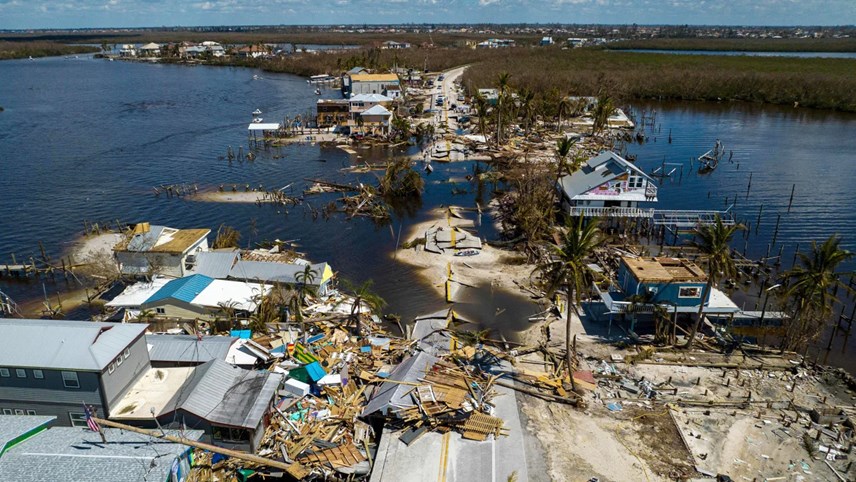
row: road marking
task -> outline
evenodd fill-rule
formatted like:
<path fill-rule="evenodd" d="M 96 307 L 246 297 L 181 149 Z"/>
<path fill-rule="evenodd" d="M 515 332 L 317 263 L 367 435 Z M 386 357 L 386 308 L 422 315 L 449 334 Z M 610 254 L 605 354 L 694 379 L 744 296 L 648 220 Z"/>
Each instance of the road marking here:
<path fill-rule="evenodd" d="M 448 456 L 450 437 L 451 432 L 447 432 L 443 435 L 441 444 L 440 465 L 440 470 L 438 478 L 438 482 L 445 482 L 448 462 Z"/>

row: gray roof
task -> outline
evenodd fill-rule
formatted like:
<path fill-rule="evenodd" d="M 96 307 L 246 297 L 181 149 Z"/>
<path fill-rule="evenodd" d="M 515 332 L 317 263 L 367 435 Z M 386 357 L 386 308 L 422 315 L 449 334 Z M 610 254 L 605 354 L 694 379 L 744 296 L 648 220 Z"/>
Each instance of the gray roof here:
<path fill-rule="evenodd" d="M 450 341 L 450 337 L 447 331 L 451 318 L 451 307 L 432 314 L 420 316 L 416 317 L 411 334 L 409 338 L 417 341 L 419 348 L 433 354 L 449 351 Z"/>
<path fill-rule="evenodd" d="M 257 261 L 249 261 L 239 260 L 231 270 L 229 278 L 247 281 L 275 282 L 292 284 L 296 283 L 296 276 L 305 270 L 305 265 Z M 316 272 L 314 286 L 319 286 L 321 279 L 326 268 L 326 263 L 319 263 L 310 265 L 311 269 Z"/>
<path fill-rule="evenodd" d="M 188 274 L 200 274 L 217 279 L 223 279 L 227 278 L 239 254 L 237 250 L 231 251 L 204 251 L 197 254 L 194 269 L 189 271 Z"/>
<path fill-rule="evenodd" d="M 0 456 L 4 453 L 10 443 L 17 438 L 34 431 L 46 425 L 57 418 L 53 416 L 7 415 L 0 415 Z"/>
<path fill-rule="evenodd" d="M 150 250 L 156 243 L 166 226 L 155 225 L 151 225 L 149 231 L 142 233 L 134 234 L 128 243 L 126 250 L 136 252 L 145 252 Z"/>
<path fill-rule="evenodd" d="M 633 171 L 637 175 L 644 177 L 653 182 L 652 178 L 636 166 L 612 151 L 605 151 L 587 160 L 578 171 L 561 178 L 560 183 L 562 189 L 569 198 L 582 194 L 604 183 L 614 179 L 629 171 Z M 600 165 L 604 165 L 603 169 L 597 169 Z"/>
<path fill-rule="evenodd" d="M 0 366 L 74 370 L 81 371 L 102 371 L 120 353 L 145 332 L 148 326 L 144 324 L 126 324 L 60 320 L 0 319 Z"/>
<path fill-rule="evenodd" d="M 0 459 L 0 480 L 36 482 L 106 482 L 167 481 L 174 461 L 191 448 L 186 446 L 128 431 L 110 428 L 103 428 L 107 443 L 102 443 L 100 435 L 85 428 L 71 427 L 54 427 L 41 432 L 9 450 Z M 204 432 L 200 430 L 186 430 L 181 434 L 186 438 L 198 441 Z M 171 435 L 179 435 L 178 431 L 166 431 Z"/>
<path fill-rule="evenodd" d="M 231 346 L 238 338 L 223 336 L 205 336 L 200 339 L 194 335 L 151 335 L 146 335 L 146 342 L 149 347 L 149 358 L 151 362 L 197 363 L 201 364 L 216 359 L 225 360 Z"/>
<path fill-rule="evenodd" d="M 281 378 L 280 374 L 263 371 L 245 370 L 231 365 L 221 360 L 212 360 L 196 368 L 195 372 L 178 393 L 179 398 L 171 405 L 211 422 L 217 424 L 254 429 L 258 426 L 276 392 Z"/>
<path fill-rule="evenodd" d="M 415 405 L 410 394 L 414 387 L 400 383 L 384 382 L 375 392 L 365 407 L 362 413 L 364 417 L 379 411 L 382 415 L 391 415 L 397 408 L 407 408 Z M 389 379 L 401 382 L 415 383 L 425 376 L 427 370 L 437 362 L 438 358 L 423 352 L 419 352 L 401 362 L 390 374 Z"/>

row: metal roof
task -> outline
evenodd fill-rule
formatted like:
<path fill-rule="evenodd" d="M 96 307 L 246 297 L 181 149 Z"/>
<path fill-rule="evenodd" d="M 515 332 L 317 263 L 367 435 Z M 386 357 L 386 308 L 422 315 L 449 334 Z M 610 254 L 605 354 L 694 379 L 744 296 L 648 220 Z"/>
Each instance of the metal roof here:
<path fill-rule="evenodd" d="M 154 246 L 166 227 L 158 225 L 149 226 L 149 231 L 134 234 L 128 242 L 126 249 L 127 251 L 142 252 L 149 251 Z"/>
<path fill-rule="evenodd" d="M 178 409 L 186 411 L 215 424 L 254 429 L 258 426 L 273 397 L 281 379 L 281 375 L 269 372 L 245 370 L 231 365 L 221 360 L 211 360 L 195 369 L 193 376 L 179 392 L 179 398 L 174 405 Z"/>
<path fill-rule="evenodd" d="M 367 115 L 380 115 L 384 116 L 391 115 L 390 111 L 381 105 L 378 104 L 365 111 L 360 114 L 364 116 Z"/>
<path fill-rule="evenodd" d="M 626 172 L 630 171 L 653 182 L 651 178 L 645 172 L 612 151 L 605 151 L 587 160 L 580 169 L 572 174 L 561 178 L 560 183 L 562 190 L 571 198 L 584 193 L 618 177 Z"/>
<path fill-rule="evenodd" d="M 239 260 L 232 269 L 229 275 L 230 278 L 243 280 L 254 281 L 275 282 L 293 284 L 297 282 L 296 276 L 305 271 L 305 265 L 257 261 L 249 261 Z M 318 263 L 310 265 L 310 269 L 316 272 L 315 279 L 311 285 L 318 286 L 321 284 L 324 274 L 327 270 L 327 263 Z"/>
<path fill-rule="evenodd" d="M 169 282 L 170 278 L 155 277 L 151 281 L 147 281 L 135 283 L 128 286 L 118 295 L 110 301 L 106 303 L 106 306 L 118 308 L 126 307 L 129 308 L 137 308 Z"/>
<path fill-rule="evenodd" d="M 171 335 L 147 334 L 146 341 L 149 351 L 149 358 L 151 362 L 164 362 L 187 363 L 197 362 L 201 364 L 214 359 L 225 360 L 231 346 L 237 339 L 236 337 L 216 336 L 205 336 L 200 338 L 194 335 Z"/>
<path fill-rule="evenodd" d="M 214 281 L 212 278 L 199 274 L 173 280 L 165 285 L 143 303 L 148 304 L 171 298 L 176 299 L 190 303 L 207 287 Z"/>
<path fill-rule="evenodd" d="M 109 428 L 102 428 L 108 443 L 103 443 L 99 434 L 85 428 L 71 427 L 53 427 L 38 433 L 6 452 L 0 460 L 0 480 L 36 482 L 105 482 L 168 481 L 175 460 L 190 449 L 186 446 L 132 432 Z M 165 431 L 171 435 L 180 435 L 191 440 L 199 440 L 205 432 L 199 430 Z"/>
<path fill-rule="evenodd" d="M 271 287 L 261 283 L 227 280 L 219 280 L 214 280 L 193 298 L 192 303 L 199 306 L 215 308 L 220 308 L 221 306 L 228 305 L 238 310 L 255 311 L 261 298 L 269 292 Z"/>
<path fill-rule="evenodd" d="M 348 100 L 351 102 L 391 102 L 394 100 L 387 96 L 380 94 L 372 93 L 374 94 L 358 94 L 353 96 Z"/>
<path fill-rule="evenodd" d="M 384 382 L 375 392 L 363 410 L 362 416 L 368 416 L 376 412 L 387 415 L 399 408 L 407 408 L 415 405 L 410 395 L 413 386 L 400 383 Z M 390 374 L 389 379 L 400 382 L 416 383 L 426 374 L 427 370 L 437 362 L 438 358 L 423 352 L 421 352 L 402 361 Z"/>
<path fill-rule="evenodd" d="M 279 123 L 251 123 L 248 127 L 248 131 L 266 131 L 277 130 L 281 127 Z"/>
<path fill-rule="evenodd" d="M 203 251 L 196 255 L 196 265 L 187 273 L 194 274 L 201 274 L 216 279 L 223 279 L 229 276 L 229 272 L 238 257 L 238 249 L 230 251 Z"/>
<path fill-rule="evenodd" d="M 102 371 L 120 353 L 144 333 L 147 328 L 147 324 L 126 324 L 57 320 L 0 319 L 0 366 L 87 371 Z"/>

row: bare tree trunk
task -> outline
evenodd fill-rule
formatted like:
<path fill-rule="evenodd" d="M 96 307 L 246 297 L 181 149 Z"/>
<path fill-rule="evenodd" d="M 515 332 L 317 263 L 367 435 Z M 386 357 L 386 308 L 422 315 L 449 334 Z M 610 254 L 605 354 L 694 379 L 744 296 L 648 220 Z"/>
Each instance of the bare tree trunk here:
<path fill-rule="evenodd" d="M 709 275 L 708 280 L 703 290 L 700 303 L 697 320 L 693 325 L 687 341 L 683 348 L 691 348 L 702 322 L 704 315 L 704 305 L 711 291 L 714 280 L 712 276 Z"/>

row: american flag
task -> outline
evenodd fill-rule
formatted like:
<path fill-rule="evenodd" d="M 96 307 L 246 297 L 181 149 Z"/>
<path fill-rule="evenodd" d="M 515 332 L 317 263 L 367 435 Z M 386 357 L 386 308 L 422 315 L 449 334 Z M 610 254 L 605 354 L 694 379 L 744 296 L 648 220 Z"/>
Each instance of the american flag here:
<path fill-rule="evenodd" d="M 94 432 L 100 432 L 100 427 L 93 418 L 92 410 L 85 403 L 83 406 L 84 408 L 87 425 L 90 430 Z"/>

